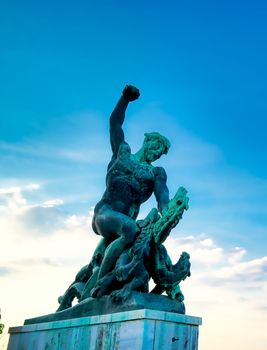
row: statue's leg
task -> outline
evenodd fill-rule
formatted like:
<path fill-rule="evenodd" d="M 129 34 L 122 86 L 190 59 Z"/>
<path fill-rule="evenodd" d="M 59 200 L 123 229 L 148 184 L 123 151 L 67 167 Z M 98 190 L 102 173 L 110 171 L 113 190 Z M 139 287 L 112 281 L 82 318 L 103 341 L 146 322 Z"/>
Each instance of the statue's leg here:
<path fill-rule="evenodd" d="M 81 295 L 82 291 L 81 289 L 84 288 L 85 285 L 88 280 L 91 276 L 93 271 L 91 264 L 87 264 L 89 265 L 86 265 L 82 268 L 79 271 L 76 275 L 75 279 L 68 288 L 65 293 L 58 298 L 58 301 L 60 305 L 57 311 L 61 311 L 72 306 L 72 302 L 75 297 L 78 297 L 78 295 Z M 78 285 L 79 289 L 75 289 Z"/>
<path fill-rule="evenodd" d="M 89 297 L 90 297 L 91 290 L 95 287 L 97 280 L 99 272 L 99 267 L 98 267 L 96 268 L 95 268 L 93 273 L 91 277 L 86 284 L 82 293 L 80 300 L 81 301 Z"/>
<path fill-rule="evenodd" d="M 91 290 L 94 288 L 97 281 L 99 272 L 99 268 L 101 264 L 104 257 L 105 251 L 107 247 L 110 243 L 110 241 L 104 238 L 102 238 L 99 243 L 94 252 L 93 256 L 91 260 L 90 265 L 92 265 L 93 271 L 90 277 L 90 278 L 87 279 L 85 287 L 80 300 L 83 300 L 89 297 L 90 297 Z"/>
<path fill-rule="evenodd" d="M 149 281 L 149 276 L 144 267 L 142 268 L 145 270 L 141 271 L 137 271 L 137 276 L 132 279 L 129 283 L 124 286 L 124 288 L 130 291 L 135 290 L 137 290 Z M 138 277 L 138 273 L 140 274 Z"/>
<path fill-rule="evenodd" d="M 165 290 L 165 289 L 164 285 L 158 284 L 151 290 L 151 292 L 149 293 L 156 294 L 162 294 Z"/>
<path fill-rule="evenodd" d="M 102 296 L 110 292 L 112 287 L 116 281 L 116 278 L 113 272 L 108 272 L 103 278 L 98 280 L 98 282 L 94 288 L 92 290 L 90 295 L 94 298 L 97 298 Z"/>
<path fill-rule="evenodd" d="M 111 297 L 114 302 L 122 302 L 126 300 L 130 295 L 132 291 L 136 291 L 142 289 L 143 286 L 148 283 L 149 279 L 149 276 L 145 269 L 142 271 L 137 271 L 137 275 L 139 273 L 136 278 L 136 276 L 120 290 L 116 290 L 111 293 Z"/>
<path fill-rule="evenodd" d="M 119 256 L 132 241 L 127 238 L 123 235 L 122 235 L 109 245 L 107 249 L 106 250 L 104 258 L 99 271 L 98 279 L 101 278 L 106 275 L 109 271 L 113 269 L 116 262 Z"/>
<path fill-rule="evenodd" d="M 128 249 L 126 249 L 119 257 L 117 260 L 116 264 L 113 271 L 115 276 L 118 281 L 123 281 L 127 280 L 130 271 L 132 267 L 132 259 L 129 253 Z"/>
<path fill-rule="evenodd" d="M 93 254 L 93 256 L 91 260 L 90 265 L 91 263 L 94 269 L 96 266 L 100 266 L 104 257 L 105 251 L 107 247 L 110 243 L 111 241 L 105 238 L 102 238 L 98 244 Z"/>
<path fill-rule="evenodd" d="M 101 265 L 99 274 L 98 279 L 103 277 L 106 274 L 113 268 L 115 264 L 117 259 L 127 246 L 133 242 L 138 232 L 138 228 L 135 221 L 129 217 L 121 213 L 117 212 L 113 210 L 108 206 L 103 206 L 99 212 L 95 214 L 94 222 L 98 232 L 105 238 L 113 241 L 107 248 L 105 252 L 104 258 Z"/>
<path fill-rule="evenodd" d="M 60 297 L 60 305 L 56 312 L 64 310 L 71 307 L 72 305 L 73 299 L 76 297 L 79 301 L 85 285 L 83 282 L 77 282 L 73 284 L 72 284 L 62 297 Z"/>

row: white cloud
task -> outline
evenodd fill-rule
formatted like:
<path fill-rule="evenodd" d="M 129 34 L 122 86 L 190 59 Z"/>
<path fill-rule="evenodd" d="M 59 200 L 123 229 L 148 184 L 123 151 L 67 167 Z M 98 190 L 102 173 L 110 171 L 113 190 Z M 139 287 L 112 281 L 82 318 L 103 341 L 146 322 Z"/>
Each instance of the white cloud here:
<path fill-rule="evenodd" d="M 244 240 L 245 233 L 252 230 L 256 241 L 256 231 L 260 229 L 257 220 L 250 220 L 252 214 L 266 213 L 266 203 L 267 185 L 266 180 L 256 178 L 237 169 L 230 168 L 224 161 L 223 156 L 217 146 L 203 141 L 179 127 L 172 117 L 153 110 L 147 111 L 127 120 L 126 135 L 134 151 L 142 144 L 143 132 L 153 129 L 170 136 L 172 147 L 167 157 L 162 158 L 160 162 L 167 170 L 170 189 L 172 193 L 181 184 L 188 185 L 190 200 L 189 220 L 183 220 L 180 227 L 186 228 L 187 236 L 174 238 L 177 234 L 172 234 L 165 243 L 174 262 L 184 250 L 191 254 L 192 268 L 192 276 L 182 283 L 188 313 L 204 317 L 200 335 L 201 350 L 218 350 L 235 347 L 243 348 L 243 344 L 251 344 L 250 348 L 265 350 L 256 345 L 259 338 L 267 343 L 267 339 L 257 333 L 266 322 L 266 295 L 267 291 L 266 274 L 266 256 L 250 259 L 250 249 L 249 240 Z M 25 318 L 54 311 L 57 306 L 57 298 L 72 280 L 79 268 L 88 262 L 99 239 L 91 230 L 91 215 L 85 215 L 65 211 L 66 197 L 61 198 L 60 191 L 54 196 L 30 200 L 28 196 L 44 189 L 37 183 L 12 186 L 12 181 L 6 181 L 10 186 L 0 189 L 0 229 L 1 235 L 0 258 L 0 272 L 1 284 L 0 297 L 3 319 L 7 325 L 21 324 Z M 0 148 L 7 154 L 24 158 L 28 161 L 31 157 L 43 164 L 48 160 L 61 161 L 75 162 L 75 167 L 63 166 L 64 179 L 57 173 L 58 167 L 49 168 L 41 179 L 59 176 L 57 186 L 69 176 L 68 182 L 75 185 L 80 180 L 79 176 L 86 170 L 94 177 L 95 184 L 99 179 L 99 175 L 95 168 L 80 168 L 87 164 L 107 164 L 109 154 L 107 130 L 97 123 L 92 124 L 92 116 L 89 123 L 80 122 L 78 116 L 78 125 L 83 125 L 82 136 L 77 136 L 78 131 L 71 128 L 68 133 L 58 129 L 51 134 L 35 140 L 27 140 L 19 144 L 0 143 Z M 232 248 L 219 244 L 215 238 L 222 230 L 233 244 Z M 99 188 L 93 187 L 88 196 L 94 192 L 94 197 L 99 198 Z M 246 242 L 246 249 L 238 246 Z M 76 188 L 67 195 L 72 196 Z M 198 236 L 197 232 L 208 232 Z M 171 130 L 167 128 L 168 124 L 173 126 Z M 80 185 L 91 181 L 87 179 Z"/>
<path fill-rule="evenodd" d="M 247 252 L 244 248 L 240 247 L 234 247 L 231 252 L 230 252 L 228 257 L 228 261 L 230 265 L 234 265 L 241 261 L 243 258 L 247 253 Z"/>
<path fill-rule="evenodd" d="M 1 234 L 0 257 L 0 306 L 2 310 L 2 321 L 6 325 L 3 343 L 7 340 L 7 331 L 9 326 L 23 323 L 23 319 L 55 311 L 57 307 L 57 299 L 65 290 L 72 281 L 80 268 L 88 263 L 99 240 L 98 236 L 91 231 L 91 219 L 92 211 L 86 215 L 69 214 L 60 211 L 58 207 L 64 202 L 60 199 L 53 199 L 39 203 L 29 204 L 27 198 L 28 190 L 32 189 L 37 190 L 40 186 L 25 186 L 6 189 L 1 189 L 1 195 L 7 199 L 0 214 L 0 230 Z M 15 205 L 10 205 L 11 199 Z"/>
<path fill-rule="evenodd" d="M 0 188 L 0 214 L 2 213 L 1 212 L 6 214 L 15 215 L 24 210 L 28 208 L 26 199 L 23 195 L 23 192 L 29 192 L 34 191 L 40 188 L 40 184 L 29 184 L 23 187 L 17 186 L 12 187 L 8 188 Z"/>
<path fill-rule="evenodd" d="M 8 326 L 22 324 L 25 318 L 52 312 L 57 308 L 57 298 L 67 287 L 72 281 L 79 269 L 89 261 L 100 238 L 93 233 L 91 227 L 92 207 L 87 215 L 82 215 L 62 212 L 59 207 L 64 202 L 59 198 L 29 205 L 25 188 L 37 190 L 39 186 L 25 186 L 24 188 L 2 189 L 1 195 L 8 199 L 5 203 L 5 209 L 0 214 L 0 230 L 5 233 L 1 238 L 0 271 L 1 286 L 0 297 L 3 321 Z M 266 273 L 267 257 L 250 260 L 244 260 L 247 252 L 241 247 L 235 247 L 228 249 L 219 245 L 213 238 L 205 234 L 177 237 L 174 232 L 166 241 L 166 246 L 173 261 L 177 260 L 182 251 L 190 252 L 192 264 L 192 276 L 184 281 L 181 286 L 184 293 L 188 313 L 204 317 L 203 324 L 200 330 L 200 343 L 202 348 L 206 350 L 220 350 L 226 347 L 230 348 L 233 340 L 224 338 L 225 332 L 229 337 L 240 332 L 240 326 L 244 329 L 251 326 L 251 319 L 256 329 L 266 320 L 263 312 L 265 296 L 267 291 L 266 279 L 258 278 Z M 40 230 L 40 226 L 46 227 L 45 220 L 50 228 L 50 235 L 44 234 L 29 235 L 29 231 Z M 257 339 L 257 330 L 238 338 L 249 342 Z M 240 341 L 234 340 L 237 346 L 241 346 Z M 209 345 L 206 345 L 206 339 L 209 339 Z M 9 220 L 12 213 L 13 219 Z M 10 205 L 10 199 L 14 205 Z M 249 314 L 249 320 L 245 317 Z"/>
<path fill-rule="evenodd" d="M 256 280 L 263 280 L 267 279 L 267 256 L 265 256 L 260 258 L 238 263 L 234 265 L 224 267 L 219 270 L 218 276 L 226 280 L 233 280 L 240 281 L 244 282 L 245 280 L 254 282 Z"/>
<path fill-rule="evenodd" d="M 29 159 L 32 158 L 52 161 L 52 160 L 78 163 L 85 164 L 100 164 L 107 163 L 110 157 L 109 148 L 109 139 L 106 128 L 109 123 L 103 123 L 104 118 L 98 113 L 91 111 L 85 111 L 72 115 L 66 116 L 58 123 L 57 119 L 54 121 L 55 125 L 46 128 L 46 133 L 39 134 L 37 138 L 28 138 L 18 143 L 10 143 L 0 140 L 0 147 L 1 153 L 21 158 L 25 157 Z"/>
<path fill-rule="evenodd" d="M 197 274 L 202 277 L 207 273 L 206 280 L 212 283 L 224 283 L 234 282 L 239 287 L 240 281 L 249 283 L 248 286 L 255 281 L 263 281 L 267 279 L 267 256 L 265 256 L 255 259 L 244 261 L 247 251 L 241 247 L 234 247 L 227 250 L 215 243 L 213 239 L 208 237 L 204 234 L 193 236 L 174 238 L 169 237 L 166 242 L 171 257 L 175 260 L 179 254 L 174 246 L 181 251 L 187 251 L 191 256 L 192 265 Z"/>
<path fill-rule="evenodd" d="M 49 146 L 46 144 L 36 140 L 37 141 L 31 141 L 31 143 L 23 143 L 19 145 L 9 144 L 0 140 L 0 148 L 2 151 L 14 154 L 18 156 L 25 155 L 23 156 L 33 157 L 53 159 L 58 159 L 67 160 L 73 162 L 92 163 L 92 159 L 94 162 L 101 163 L 107 161 L 107 153 L 105 149 L 98 142 L 98 147 L 90 148 L 89 145 L 86 147 L 74 149 L 72 148 L 63 148 L 56 145 L 58 144 L 51 145 Z"/>
<path fill-rule="evenodd" d="M 30 184 L 28 185 L 27 185 L 24 187 L 26 191 L 27 190 L 32 191 L 33 190 L 37 190 L 41 187 L 40 186 L 39 184 Z"/>
<path fill-rule="evenodd" d="M 172 247 L 177 247 L 183 251 L 187 251 L 188 252 L 193 251 L 191 259 L 198 264 L 210 266 L 211 265 L 218 264 L 222 262 L 224 258 L 224 252 L 223 248 L 218 246 L 211 238 L 207 238 L 205 234 L 203 234 L 196 236 L 189 236 L 178 238 L 168 238 L 167 242 L 171 242 L 172 245 L 168 244 L 171 250 L 170 255 L 175 254 Z"/>
<path fill-rule="evenodd" d="M 51 199 L 53 200 L 49 200 L 44 202 L 43 203 L 41 206 L 41 207 L 46 208 L 51 208 L 62 205 L 63 203 L 64 205 L 64 201 L 61 199 Z"/>
<path fill-rule="evenodd" d="M 58 210 L 58 206 L 62 205 L 65 202 L 61 199 L 52 199 L 39 204 L 29 204 L 25 195 L 28 192 L 39 190 L 40 186 L 39 184 L 31 184 L 21 187 L 18 186 L 9 188 L 4 188 L 0 189 L 0 220 L 2 227 L 16 227 L 18 229 L 23 227 L 25 234 L 50 234 L 55 228 L 64 226 L 64 221 L 66 214 L 62 211 Z M 11 220 L 13 224 L 10 224 Z"/>
<path fill-rule="evenodd" d="M 191 256 L 191 268 L 192 276 L 180 284 L 185 296 L 185 302 L 188 314 L 202 316 L 204 325 L 200 327 L 200 349 L 221 350 L 234 347 L 241 348 L 250 344 L 253 349 L 264 350 L 267 339 L 267 334 L 262 332 L 264 325 L 267 321 L 267 305 L 266 301 L 267 283 L 267 256 L 249 260 L 244 260 L 247 254 L 246 250 L 241 247 L 235 247 L 228 249 L 219 246 L 213 239 L 203 235 L 174 238 L 169 237 L 166 242 L 166 246 L 174 262 L 182 251 L 187 251 Z"/>

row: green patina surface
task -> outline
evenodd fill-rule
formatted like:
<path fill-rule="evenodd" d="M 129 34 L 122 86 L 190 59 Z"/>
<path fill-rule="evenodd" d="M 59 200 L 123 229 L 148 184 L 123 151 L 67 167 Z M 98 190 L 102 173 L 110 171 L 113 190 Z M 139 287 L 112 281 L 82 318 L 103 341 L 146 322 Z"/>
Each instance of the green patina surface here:
<path fill-rule="evenodd" d="M 190 255 L 184 251 L 175 265 L 173 264 L 163 244 L 172 230 L 180 221 L 184 212 L 188 207 L 187 191 L 181 186 L 170 201 L 166 172 L 162 167 L 154 166 L 152 163 L 163 155 L 168 153 L 170 142 L 166 137 L 156 132 L 146 133 L 143 144 L 139 151 L 133 154 L 129 145 L 125 139 L 123 128 L 125 113 L 129 103 L 139 98 L 140 94 L 136 87 L 130 85 L 125 87 L 121 96 L 110 117 L 110 141 L 112 156 L 107 168 L 106 183 L 106 189 L 101 199 L 95 207 L 92 225 L 94 232 L 102 237 L 89 264 L 83 267 L 78 273 L 74 281 L 59 300 L 60 305 L 58 311 L 71 307 L 73 300 L 76 296 L 80 302 L 92 297 L 97 299 L 105 295 L 109 295 L 113 302 L 125 302 L 133 291 L 149 293 L 148 283 L 151 277 L 155 281 L 155 288 L 150 293 L 159 294 L 166 292 L 169 298 L 182 302 L 184 298 L 179 286 L 180 282 L 190 275 Z M 137 220 L 140 207 L 154 193 L 158 207 L 153 209 L 144 220 Z"/>

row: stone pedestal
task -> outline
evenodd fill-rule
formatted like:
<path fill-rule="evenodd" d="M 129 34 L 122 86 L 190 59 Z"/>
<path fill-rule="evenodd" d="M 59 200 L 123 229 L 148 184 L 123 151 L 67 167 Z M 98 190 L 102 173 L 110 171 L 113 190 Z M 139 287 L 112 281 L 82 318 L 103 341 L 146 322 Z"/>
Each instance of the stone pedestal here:
<path fill-rule="evenodd" d="M 13 327 L 9 329 L 10 337 L 8 350 L 175 350 L 198 350 L 198 326 L 201 325 L 201 318 L 174 313 L 148 309 L 143 309 L 114 313 L 105 315 L 85 317 L 56 321 L 39 323 L 26 325 L 19 327 Z"/>

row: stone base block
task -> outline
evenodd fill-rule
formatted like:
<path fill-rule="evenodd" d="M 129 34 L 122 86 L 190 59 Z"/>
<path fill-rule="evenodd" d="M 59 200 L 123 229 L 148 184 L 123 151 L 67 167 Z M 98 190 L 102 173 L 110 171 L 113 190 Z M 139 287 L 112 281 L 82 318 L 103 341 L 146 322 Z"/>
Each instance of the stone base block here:
<path fill-rule="evenodd" d="M 8 350 L 172 350 L 176 349 L 183 350 L 198 350 L 198 326 L 201 325 L 201 318 L 173 313 L 154 310 L 144 309 L 98 316 L 85 317 L 73 319 L 27 325 L 19 327 L 13 327 L 9 329 L 10 336 Z"/>
<path fill-rule="evenodd" d="M 184 314 L 185 314 L 185 307 L 183 303 L 173 300 L 166 296 L 148 293 L 142 293 L 133 291 L 125 301 L 117 302 L 113 302 L 110 296 L 104 296 L 98 299 L 89 298 L 79 303 L 74 306 L 59 312 L 32 318 L 30 319 L 26 319 L 24 325 L 56 321 L 89 316 L 96 316 L 107 314 L 136 310 L 143 309 L 149 309 Z"/>

